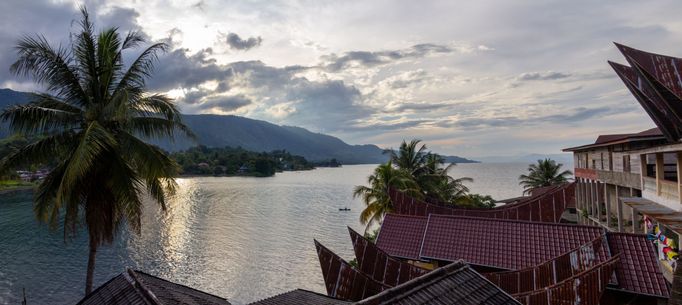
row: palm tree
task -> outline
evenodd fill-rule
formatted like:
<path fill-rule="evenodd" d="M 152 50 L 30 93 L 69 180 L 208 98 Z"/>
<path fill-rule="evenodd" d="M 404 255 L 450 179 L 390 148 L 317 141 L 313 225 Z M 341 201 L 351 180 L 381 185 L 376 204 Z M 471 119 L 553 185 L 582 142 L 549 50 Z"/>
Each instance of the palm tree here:
<path fill-rule="evenodd" d="M 391 151 L 391 159 L 398 169 L 400 169 L 409 174 L 417 184 L 423 197 L 443 203 L 454 204 L 470 191 L 464 184 L 466 182 L 472 182 L 473 179 L 465 177 L 455 179 L 449 175 L 449 170 L 456 164 L 452 163 L 445 166 L 445 160 L 441 155 L 427 151 L 426 145 L 418 145 L 422 142 L 416 139 L 409 142 L 403 141 L 400 146 L 397 152 Z"/>
<path fill-rule="evenodd" d="M 398 168 L 403 170 L 414 177 L 418 177 L 425 173 L 428 154 L 426 145 L 419 146 L 421 140 L 414 139 L 408 143 L 405 141 L 402 142 L 397 153 L 392 150 L 390 158 L 393 164 Z"/>
<path fill-rule="evenodd" d="M 369 186 L 356 186 L 354 193 L 354 198 L 361 197 L 366 205 L 365 209 L 360 213 L 360 220 L 362 224 L 366 225 L 366 230 L 376 223 L 380 223 L 386 213 L 392 212 L 393 206 L 389 194 L 389 189 L 392 187 L 398 190 L 419 198 L 420 194 L 416 182 L 405 172 L 399 169 L 394 168 L 392 162 L 390 161 L 386 163 L 379 165 L 375 170 L 373 174 L 368 177 Z"/>
<path fill-rule="evenodd" d="M 523 174 L 519 176 L 520 183 L 524 188 L 524 193 L 528 193 L 535 188 L 555 185 L 567 182 L 570 175 L 572 175 L 572 172 L 568 170 L 561 171 L 562 164 L 550 159 L 546 159 L 542 160 L 537 160 L 537 164 L 530 164 L 528 168 L 528 174 Z"/>
<path fill-rule="evenodd" d="M 143 35 L 132 31 L 122 38 L 115 27 L 106 29 L 96 35 L 87 11 L 83 6 L 79 32 L 72 34 L 70 47 L 52 47 L 43 36 L 25 36 L 17 44 L 18 60 L 10 67 L 13 73 L 32 78 L 46 89 L 46 93 L 34 94 L 32 103 L 8 107 L 0 116 L 14 132 L 31 136 L 32 142 L 18 149 L 0 161 L 0 170 L 44 162 L 52 162 L 52 170 L 37 188 L 34 200 L 34 211 L 38 220 L 48 223 L 55 230 L 63 216 L 64 239 L 75 236 L 79 228 L 84 225 L 90 238 L 85 293 L 91 293 L 97 248 L 105 244 L 110 244 L 119 230 L 125 225 L 139 234 L 142 198 L 145 192 L 165 210 L 167 196 L 173 193 L 176 186 L 174 178 L 178 170 L 177 164 L 160 149 L 141 140 L 140 136 L 146 138 L 172 137 L 177 129 L 192 135 L 181 121 L 181 116 L 169 97 L 158 94 L 148 94 L 145 89 L 145 81 L 150 75 L 159 52 L 167 51 L 167 44 L 159 43 L 148 46 L 125 70 L 122 52 L 144 43 Z"/>

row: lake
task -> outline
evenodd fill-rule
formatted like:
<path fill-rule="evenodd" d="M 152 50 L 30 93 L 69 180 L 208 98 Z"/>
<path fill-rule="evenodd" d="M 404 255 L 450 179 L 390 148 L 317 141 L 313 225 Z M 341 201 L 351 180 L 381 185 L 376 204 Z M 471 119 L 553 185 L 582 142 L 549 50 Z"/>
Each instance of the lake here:
<path fill-rule="evenodd" d="M 354 257 L 346 226 L 363 231 L 358 219 L 363 203 L 351 197 L 354 185 L 363 184 L 375 165 L 357 165 L 338 168 L 322 168 L 311 171 L 279 173 L 271 178 L 217 177 L 183 178 L 178 180 L 180 187 L 167 212 L 162 214 L 156 205 L 145 205 L 142 232 L 139 236 L 123 231 L 113 245 L 100 248 L 97 256 L 95 281 L 97 286 L 130 267 L 227 298 L 234 304 L 243 304 L 297 288 L 302 288 L 325 293 L 322 277 L 313 242 L 314 238 L 346 258 Z M 0 304 L 19 304 L 25 287 L 28 304 L 75 304 L 82 296 L 88 252 L 85 233 L 65 243 L 62 231 L 52 231 L 34 220 L 30 192 L 1 195 L 0 201 Z M 459 164 L 450 173 L 455 177 L 470 176 L 476 181 L 468 184 L 472 191 L 491 195 L 497 199 L 521 196 L 521 191 L 516 178 L 527 169 L 527 164 L 511 163 L 507 164 Z M 351 207 L 351 212 L 340 212 L 340 207 Z"/>

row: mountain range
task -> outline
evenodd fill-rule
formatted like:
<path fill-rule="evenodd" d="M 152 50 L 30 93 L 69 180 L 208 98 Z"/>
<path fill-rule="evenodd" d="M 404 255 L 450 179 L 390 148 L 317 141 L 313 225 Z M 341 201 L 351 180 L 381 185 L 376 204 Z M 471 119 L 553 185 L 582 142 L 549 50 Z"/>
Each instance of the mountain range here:
<path fill-rule="evenodd" d="M 335 137 L 319 133 L 315 133 L 303 128 L 290 126 L 281 126 L 264 121 L 231 115 L 191 114 L 187 114 L 182 116 L 185 123 L 196 135 L 198 139 L 194 140 L 179 136 L 174 142 L 166 141 L 150 141 L 169 151 L 183 150 L 196 145 L 203 145 L 211 147 L 222 147 L 227 146 L 238 147 L 257 152 L 277 150 L 283 149 L 295 155 L 300 155 L 311 161 L 322 161 L 334 158 L 344 164 L 373 164 L 385 162 L 388 157 L 382 148 L 372 144 L 360 145 L 351 145 Z M 0 109 L 15 104 L 27 103 L 30 98 L 29 94 L 8 89 L 0 89 Z M 446 156 L 446 162 L 465 163 L 477 162 L 456 156 Z M 5 137 L 9 133 L 3 126 L 0 130 L 0 137 Z"/>

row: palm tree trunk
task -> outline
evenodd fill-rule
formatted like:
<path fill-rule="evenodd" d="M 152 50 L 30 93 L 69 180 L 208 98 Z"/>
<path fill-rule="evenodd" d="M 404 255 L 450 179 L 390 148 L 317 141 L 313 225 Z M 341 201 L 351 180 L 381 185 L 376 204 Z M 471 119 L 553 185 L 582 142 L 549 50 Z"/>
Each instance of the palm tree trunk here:
<path fill-rule="evenodd" d="M 85 290 L 85 295 L 88 295 L 92 291 L 94 272 L 97 247 L 97 244 L 92 236 L 90 238 L 89 251 L 89 255 L 87 268 L 87 272 Z"/>
<path fill-rule="evenodd" d="M 674 271 L 673 276 L 672 288 L 671 297 L 669 300 L 668 304 L 673 305 L 682 305 L 682 266 L 677 266 Z M 682 260 L 679 262 L 682 263 Z"/>

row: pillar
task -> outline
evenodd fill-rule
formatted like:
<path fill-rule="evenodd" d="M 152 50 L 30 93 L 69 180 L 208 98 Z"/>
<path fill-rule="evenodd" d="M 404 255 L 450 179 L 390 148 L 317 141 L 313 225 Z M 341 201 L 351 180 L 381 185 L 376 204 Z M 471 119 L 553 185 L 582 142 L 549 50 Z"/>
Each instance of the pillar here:
<path fill-rule="evenodd" d="M 620 200 L 620 189 L 616 183 L 616 202 L 617 206 L 616 208 L 618 211 L 618 232 L 623 232 L 623 201 Z"/>

